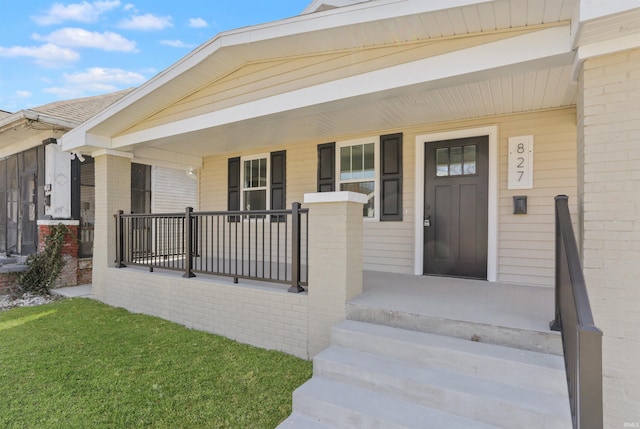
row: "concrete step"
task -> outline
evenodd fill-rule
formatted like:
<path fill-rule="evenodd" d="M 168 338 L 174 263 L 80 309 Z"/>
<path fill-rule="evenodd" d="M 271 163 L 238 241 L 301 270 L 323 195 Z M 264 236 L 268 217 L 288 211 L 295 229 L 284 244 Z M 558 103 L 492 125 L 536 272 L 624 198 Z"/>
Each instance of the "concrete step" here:
<path fill-rule="evenodd" d="M 329 427 L 338 428 L 394 429 L 415 428 L 478 429 L 495 429 L 495 427 L 450 414 L 356 386 L 333 380 L 329 380 L 315 376 L 295 391 L 293 395 L 293 402 L 294 414 L 301 414 L 314 421 L 319 421 Z"/>
<path fill-rule="evenodd" d="M 485 379 L 455 371 L 338 346 L 331 346 L 314 358 L 314 376 L 338 382 L 348 380 L 349 384 L 401 400 L 499 427 L 509 428 L 516 427 L 557 428 L 570 428 L 571 420 L 567 396 L 553 392 L 527 388 Z"/>
<path fill-rule="evenodd" d="M 559 356 L 471 341 L 450 337 L 349 320 L 345 320 L 335 325 L 332 331 L 332 345 L 354 349 L 441 369 L 454 371 L 483 379 L 516 386 L 549 391 L 562 395 L 567 395 L 567 386 L 563 358 Z"/>
<path fill-rule="evenodd" d="M 405 310 L 391 309 L 378 306 L 370 306 L 358 301 L 351 301 L 346 304 L 347 319 L 351 320 L 440 335 L 469 340 L 473 338 L 481 342 L 543 353 L 549 353 L 561 356 L 563 352 L 560 334 L 554 331 L 529 329 L 517 326 L 499 325 L 445 317 L 441 315 L 419 314 Z"/>

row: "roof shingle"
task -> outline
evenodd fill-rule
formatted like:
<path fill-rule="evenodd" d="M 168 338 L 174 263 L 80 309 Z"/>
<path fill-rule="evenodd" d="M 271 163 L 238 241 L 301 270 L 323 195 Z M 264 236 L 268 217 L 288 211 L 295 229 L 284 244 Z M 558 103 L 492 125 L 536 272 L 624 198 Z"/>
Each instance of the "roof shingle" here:
<path fill-rule="evenodd" d="M 75 122 L 79 124 L 84 122 L 133 91 L 136 88 L 128 88 L 128 89 L 101 95 L 54 102 L 32 108 L 30 110 L 57 118 Z"/>

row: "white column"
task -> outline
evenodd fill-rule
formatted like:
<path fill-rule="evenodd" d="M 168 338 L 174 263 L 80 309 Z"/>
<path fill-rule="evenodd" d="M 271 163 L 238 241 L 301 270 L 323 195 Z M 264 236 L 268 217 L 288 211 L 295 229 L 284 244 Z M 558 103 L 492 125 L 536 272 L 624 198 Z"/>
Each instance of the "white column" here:
<path fill-rule="evenodd" d="M 362 293 L 363 285 L 362 267 L 363 263 L 363 206 L 367 201 L 367 197 L 362 194 L 350 192 L 330 192 L 326 193 L 305 194 L 304 203 L 309 209 L 309 274 L 308 303 L 309 357 L 313 357 L 329 345 L 331 327 L 346 317 L 346 302 Z"/>
<path fill-rule="evenodd" d="M 131 207 L 131 154 L 112 151 L 102 151 L 93 154 L 95 161 L 95 229 L 93 259 L 93 294 L 104 299 L 107 290 L 105 270 L 113 267 L 116 254 L 116 227 L 114 215 L 119 209 L 129 214 Z"/>

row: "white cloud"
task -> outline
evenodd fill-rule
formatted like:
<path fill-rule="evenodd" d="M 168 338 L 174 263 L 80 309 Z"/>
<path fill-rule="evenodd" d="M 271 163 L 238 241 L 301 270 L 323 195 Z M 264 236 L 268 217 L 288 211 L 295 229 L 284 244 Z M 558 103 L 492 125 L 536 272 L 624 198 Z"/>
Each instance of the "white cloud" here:
<path fill-rule="evenodd" d="M 0 47 L 0 56 L 7 57 L 25 57 L 34 59 L 36 63 L 44 67 L 53 68 L 61 67 L 73 62 L 77 61 L 80 57 L 78 53 L 70 49 L 61 47 L 51 43 L 49 43 L 36 47 L 24 47 L 20 46 L 6 47 Z"/>
<path fill-rule="evenodd" d="M 83 95 L 83 92 L 79 89 L 66 88 L 56 87 L 47 88 L 43 89 L 43 93 L 49 93 L 54 95 L 60 99 L 70 99 L 77 98 Z"/>
<path fill-rule="evenodd" d="M 179 40 L 162 40 L 161 39 L 160 44 L 172 47 L 179 48 L 191 48 L 192 46 L 183 42 Z"/>
<path fill-rule="evenodd" d="M 32 96 L 32 94 L 30 91 L 24 90 L 19 90 L 15 92 L 15 96 L 18 98 L 23 99 L 28 98 Z"/>
<path fill-rule="evenodd" d="M 135 5 L 130 3 L 126 4 L 123 8 L 125 11 L 129 11 L 135 8 Z"/>
<path fill-rule="evenodd" d="M 120 6 L 121 0 L 106 0 L 101 1 L 74 3 L 67 5 L 60 3 L 54 3 L 47 13 L 43 15 L 32 16 L 32 20 L 41 25 L 45 25 L 58 24 L 67 21 L 74 21 L 87 23 L 96 22 L 102 14 Z"/>
<path fill-rule="evenodd" d="M 189 20 L 189 26 L 193 28 L 205 28 L 209 26 L 209 25 L 204 19 L 200 18 L 192 18 L 190 19 Z"/>
<path fill-rule="evenodd" d="M 137 30 L 161 30 L 168 27 L 173 27 L 172 18 L 171 16 L 157 16 L 150 14 L 143 15 L 137 15 L 125 20 L 121 21 L 119 25 L 122 28 Z"/>
<path fill-rule="evenodd" d="M 116 68 L 105 68 L 95 67 L 87 70 L 88 71 L 71 74 L 64 74 L 64 79 L 66 83 L 77 85 L 84 87 L 90 87 L 96 85 L 132 85 L 139 84 L 145 81 L 145 77 L 141 74 Z"/>
<path fill-rule="evenodd" d="M 101 49 L 106 51 L 137 52 L 136 43 L 125 38 L 117 33 L 106 31 L 102 33 L 96 32 L 92 32 L 79 28 L 65 28 L 57 30 L 46 36 L 41 36 L 35 33 L 32 37 L 36 40 L 46 41 L 58 45 L 68 47 L 95 48 Z"/>
<path fill-rule="evenodd" d="M 44 92 L 56 95 L 59 98 L 75 98 L 89 94 L 103 93 L 112 92 L 125 87 L 135 86 L 143 82 L 147 79 L 141 74 L 116 68 L 96 68 L 87 69 L 86 71 L 77 73 L 65 73 L 63 76 L 64 85 L 60 86 L 50 87 L 43 90 Z"/>

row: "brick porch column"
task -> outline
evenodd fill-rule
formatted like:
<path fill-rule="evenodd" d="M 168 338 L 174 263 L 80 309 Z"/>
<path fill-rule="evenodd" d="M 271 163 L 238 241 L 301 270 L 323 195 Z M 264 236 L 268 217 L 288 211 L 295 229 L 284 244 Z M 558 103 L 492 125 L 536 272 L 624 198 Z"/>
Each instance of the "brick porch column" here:
<path fill-rule="evenodd" d="M 363 217 L 362 208 L 367 199 L 366 195 L 350 192 L 329 192 L 325 193 L 305 194 L 304 203 L 309 209 L 309 273 L 308 306 L 309 358 L 311 358 L 329 345 L 331 327 L 346 317 L 346 301 L 362 293 L 363 287 L 362 267 L 363 263 Z"/>
<path fill-rule="evenodd" d="M 106 270 L 113 266 L 116 255 L 116 234 L 114 214 L 117 210 L 122 210 L 126 213 L 130 213 L 131 199 L 131 162 L 132 154 L 110 150 L 101 150 L 92 154 L 95 160 L 95 219 L 93 265 L 93 294 L 101 298 L 106 298 Z"/>
<path fill-rule="evenodd" d="M 604 427 L 624 427 L 624 423 L 639 424 L 640 418 L 640 332 L 637 328 L 640 324 L 640 205 L 640 48 L 592 58 L 585 60 L 579 82 L 579 98 L 577 107 L 579 139 L 578 145 L 579 163 L 578 177 L 579 203 L 581 208 L 582 250 L 584 273 L 596 324 L 603 332 L 603 387 Z"/>
<path fill-rule="evenodd" d="M 67 226 L 70 232 L 65 235 L 61 254 L 62 260 L 64 264 L 62 268 L 59 276 L 55 283 L 55 287 L 59 287 L 74 286 L 78 284 L 78 238 L 79 220 L 37 220 L 38 230 L 38 252 L 43 251 L 46 239 L 50 234 L 52 228 L 60 224 Z"/>

